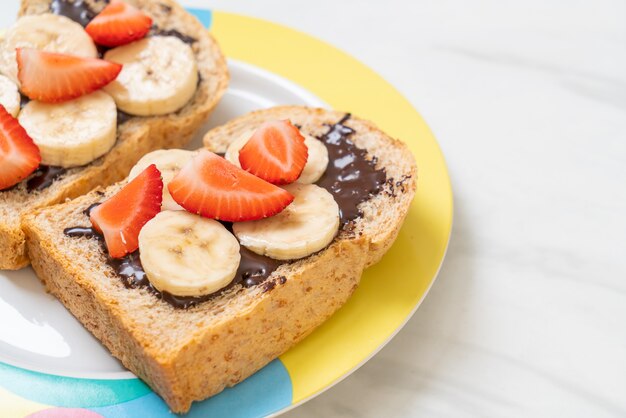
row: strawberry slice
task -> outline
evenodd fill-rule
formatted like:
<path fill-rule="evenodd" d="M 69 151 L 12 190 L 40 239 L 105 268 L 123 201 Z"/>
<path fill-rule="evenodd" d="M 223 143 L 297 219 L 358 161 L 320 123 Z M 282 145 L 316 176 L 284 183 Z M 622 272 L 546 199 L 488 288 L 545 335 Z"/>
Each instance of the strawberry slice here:
<path fill-rule="evenodd" d="M 308 158 L 308 150 L 304 142 L 304 138 L 296 127 L 286 120 L 281 121 L 277 120 L 263 123 L 239 152 L 239 160 L 243 169 L 273 184 L 288 184 L 297 180 L 305 166 Z"/>
<path fill-rule="evenodd" d="M 29 136 L 25 130 L 13 116 L 0 104 L 0 191 L 13 186 L 28 177 L 38 166 L 41 160 L 40 152 L 38 147 Z"/>
<path fill-rule="evenodd" d="M 21 91 L 32 100 L 54 103 L 73 99 L 101 88 L 115 79 L 122 69 L 123 65 L 95 58 L 90 58 L 47 52 L 29 48 L 17 48 L 18 77 L 21 84 Z"/>
<path fill-rule="evenodd" d="M 152 19 L 136 8 L 120 0 L 113 0 L 86 26 L 85 30 L 97 44 L 109 47 L 114 47 L 126 44 L 143 38 L 149 31 L 152 24 Z"/>
<path fill-rule="evenodd" d="M 152 164 L 114 195 L 103 203 L 91 210 L 90 219 L 93 226 L 96 230 L 103 234 L 111 258 L 120 258 L 138 249 L 138 234 L 146 223 L 160 212 L 161 208 L 163 183 L 160 171 Z"/>
<path fill-rule="evenodd" d="M 295 199 L 290 193 L 255 176 L 237 167 L 210 151 L 202 150 L 188 163 L 181 170 L 168 185 L 168 190 L 175 201 L 188 211 L 205 217 L 232 222 L 261 219 L 279 213 Z"/>

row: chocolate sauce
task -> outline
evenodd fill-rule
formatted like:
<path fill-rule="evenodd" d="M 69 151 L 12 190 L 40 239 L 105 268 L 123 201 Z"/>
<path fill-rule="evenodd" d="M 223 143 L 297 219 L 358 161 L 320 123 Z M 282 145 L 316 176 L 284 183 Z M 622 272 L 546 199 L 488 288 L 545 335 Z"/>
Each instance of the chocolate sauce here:
<path fill-rule="evenodd" d="M 63 232 L 66 235 L 70 237 L 79 237 L 92 238 L 96 238 L 100 239 L 101 237 L 96 230 L 92 227 L 86 227 L 79 226 L 73 227 L 65 228 Z"/>
<path fill-rule="evenodd" d="M 64 16 L 80 24 L 84 27 L 94 18 L 97 13 L 83 0 L 52 0 L 50 7 L 51 13 Z"/>
<path fill-rule="evenodd" d="M 357 147 L 349 138 L 355 131 L 351 128 L 343 124 L 351 117 L 349 113 L 338 122 L 330 127 L 329 131 L 319 138 L 325 145 L 328 151 L 329 163 L 326 171 L 316 184 L 324 188 L 332 194 L 339 207 L 342 227 L 361 216 L 362 212 L 358 209 L 358 205 L 381 191 L 386 181 L 386 173 L 384 169 L 376 169 L 376 158 L 368 159 L 366 150 Z"/>
<path fill-rule="evenodd" d="M 142 286 L 150 287 L 151 291 L 153 289 L 143 269 L 140 259 L 139 250 L 136 251 L 120 259 L 115 259 L 107 256 L 107 262 L 116 272 L 122 279 L 123 282 L 126 287 L 131 288 Z"/>
<path fill-rule="evenodd" d="M 20 111 L 30 100 L 30 98 L 22 93 L 20 91 Z"/>
<path fill-rule="evenodd" d="M 86 227 L 79 226 L 73 227 L 65 228 L 63 232 L 66 235 L 72 237 L 76 237 L 95 238 L 101 240 L 103 243 L 102 235 L 97 232 L 93 227 Z M 96 202 L 87 207 L 82 213 L 88 217 L 93 209 L 101 204 L 101 202 Z"/>
<path fill-rule="evenodd" d="M 240 245 L 241 261 L 235 277 L 244 287 L 251 287 L 259 284 L 263 282 L 281 265 L 285 263 L 265 256 L 259 255 Z"/>
<path fill-rule="evenodd" d="M 191 45 L 198 40 L 190 36 L 184 34 L 175 29 L 160 29 L 154 25 L 153 28 L 149 35 L 154 36 L 171 36 L 176 37 L 183 42 Z"/>
<path fill-rule="evenodd" d="M 121 110 L 117 109 L 117 124 L 119 125 L 124 123 L 134 117 L 134 116 L 127 113 Z"/>
<path fill-rule="evenodd" d="M 87 207 L 82 213 L 89 217 L 91 212 L 93 209 L 101 204 L 101 202 L 96 202 Z"/>
<path fill-rule="evenodd" d="M 329 127 L 329 131 L 319 138 L 327 146 L 330 162 L 326 172 L 317 184 L 325 188 L 333 195 L 339 206 L 342 227 L 362 215 L 356 206 L 381 191 L 386 179 L 386 172 L 382 169 L 376 169 L 376 159 L 367 159 L 367 152 L 357 147 L 349 138 L 355 130 L 343 124 L 350 118 L 349 113 L 337 123 Z M 273 281 L 266 281 L 269 277 L 284 261 L 275 260 L 255 253 L 242 246 L 240 250 L 241 260 L 234 279 L 228 286 L 214 293 L 197 297 L 178 296 L 159 291 L 151 285 L 141 264 L 139 250 L 120 259 L 113 259 L 107 256 L 107 262 L 121 279 L 124 285 L 129 288 L 144 287 L 156 296 L 176 308 L 184 309 L 192 307 L 218 296 L 236 286 L 251 287 L 263 284 L 265 292 L 273 290 L 276 285 L 276 280 L 281 284 L 285 284 L 286 278 L 282 276 Z M 91 227 L 74 227 L 63 230 L 66 235 L 77 237 L 96 237 L 104 244 L 104 239 Z M 95 203 L 85 210 L 86 215 L 100 203 Z M 232 233 L 232 224 L 223 221 L 224 226 Z M 108 254 L 105 247 L 104 252 Z"/>
<path fill-rule="evenodd" d="M 66 168 L 55 166 L 40 165 L 34 172 L 31 177 L 27 180 L 26 187 L 27 191 L 40 191 L 50 186 L 53 182 L 55 180 L 60 177 L 67 172 Z"/>

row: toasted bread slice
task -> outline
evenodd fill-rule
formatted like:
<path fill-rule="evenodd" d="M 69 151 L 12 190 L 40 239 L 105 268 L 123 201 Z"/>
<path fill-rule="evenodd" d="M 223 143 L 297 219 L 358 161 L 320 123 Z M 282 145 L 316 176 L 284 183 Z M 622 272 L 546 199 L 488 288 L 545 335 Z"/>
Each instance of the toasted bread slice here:
<path fill-rule="evenodd" d="M 377 157 L 377 167 L 386 169 L 387 180 L 380 192 L 361 204 L 362 215 L 349 227 L 344 227 L 328 247 L 308 257 L 281 265 L 265 282 L 251 287 L 236 286 L 210 300 L 188 309 L 176 309 L 144 288 L 129 289 L 109 266 L 99 242 L 92 238 L 74 238 L 63 235 L 64 228 L 90 223 L 83 211 L 91 204 L 115 193 L 125 182 L 121 182 L 102 191 L 96 191 L 64 204 L 38 210 L 27 216 L 24 224 L 33 267 L 46 286 L 124 365 L 149 384 L 168 404 L 174 412 L 186 412 L 194 401 L 205 399 L 243 380 L 301 340 L 343 305 L 358 285 L 363 269 L 379 260 L 393 242 L 407 213 L 416 188 L 416 166 L 413 156 L 403 143 L 389 137 L 369 122 L 351 116 L 344 124 L 356 132 L 349 138 L 359 147 L 367 150 L 369 157 Z M 339 112 L 301 107 L 281 107 L 251 113 L 210 131 L 205 137 L 205 145 L 220 153 L 243 131 L 254 127 L 266 119 L 289 119 L 307 134 L 322 135 L 345 115 Z"/>
<path fill-rule="evenodd" d="M 198 20 L 187 12 L 173 0 L 135 0 L 130 2 L 151 16 L 154 24 L 161 31 L 176 31 L 195 40 L 192 46 L 198 65 L 200 80 L 195 95 L 181 110 L 164 116 L 142 117 L 131 117 L 123 123 L 118 122 L 117 141 L 114 147 L 102 157 L 85 166 L 70 169 L 48 187 L 40 191 L 26 191 L 26 180 L 13 189 L 0 191 L 0 269 L 18 269 L 28 264 L 28 255 L 26 251 L 25 237 L 20 225 L 22 216 L 37 208 L 47 206 L 84 194 L 99 185 L 108 185 L 123 179 L 135 163 L 146 153 L 156 149 L 181 147 L 191 140 L 192 136 L 205 120 L 222 96 L 228 84 L 229 76 L 225 60 L 216 42 Z M 48 13 L 50 9 L 50 0 L 23 0 L 19 15 Z M 105 6 L 105 1 L 86 1 L 97 12 Z"/>

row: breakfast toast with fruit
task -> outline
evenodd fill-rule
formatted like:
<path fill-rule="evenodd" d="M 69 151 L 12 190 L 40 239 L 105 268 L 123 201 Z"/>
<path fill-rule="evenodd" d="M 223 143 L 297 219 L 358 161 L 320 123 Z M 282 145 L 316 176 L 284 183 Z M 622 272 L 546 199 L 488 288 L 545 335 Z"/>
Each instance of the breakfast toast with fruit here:
<path fill-rule="evenodd" d="M 130 370 L 149 384 L 177 414 L 188 411 L 193 401 L 205 399 L 245 379 L 304 338 L 342 306 L 357 287 L 363 270 L 379 260 L 395 240 L 416 191 L 417 170 L 414 158 L 405 144 L 388 136 L 370 122 L 340 112 L 294 106 L 287 106 L 252 112 L 208 132 L 204 139 L 206 148 L 198 151 L 168 150 L 146 153 L 123 182 L 92 192 L 67 203 L 34 211 L 24 222 L 33 267 L 48 289 Z"/>
<path fill-rule="evenodd" d="M 225 91 L 229 77 L 225 60 L 216 42 L 200 22 L 172 0 L 83 0 L 22 0 L 18 21 L 3 34 L 0 45 L 0 269 L 18 269 L 28 264 L 29 260 L 21 225 L 22 217 L 37 208 L 48 206 L 85 193 L 97 186 L 105 186 L 123 179 L 135 163 L 146 153 L 158 149 L 184 146 L 206 119 Z"/>

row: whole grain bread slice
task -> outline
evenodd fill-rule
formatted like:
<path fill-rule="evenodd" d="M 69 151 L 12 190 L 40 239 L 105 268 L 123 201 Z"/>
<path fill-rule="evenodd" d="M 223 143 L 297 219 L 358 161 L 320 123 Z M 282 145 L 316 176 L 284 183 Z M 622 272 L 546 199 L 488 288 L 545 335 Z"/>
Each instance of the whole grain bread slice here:
<path fill-rule="evenodd" d="M 84 194 L 99 185 L 105 186 L 123 179 L 135 163 L 145 154 L 156 149 L 181 147 L 190 141 L 195 132 L 207 118 L 227 88 L 229 76 L 225 60 L 215 40 L 196 18 L 188 13 L 173 0 L 127 0 L 151 16 L 155 27 L 166 33 L 173 30 L 195 40 L 191 45 L 198 64 L 200 79 L 195 95 L 183 108 L 172 114 L 150 117 L 131 117 L 123 123 L 118 123 L 117 141 L 114 147 L 104 156 L 85 166 L 70 169 L 49 187 L 41 191 L 27 192 L 25 181 L 13 189 L 0 192 L 0 269 L 18 269 L 28 264 L 25 237 L 20 225 L 22 217 L 36 208 L 47 206 Z M 51 0 L 22 0 L 19 15 L 49 13 Z M 85 0 L 96 13 L 105 6 L 106 2 L 102 0 Z"/>
<path fill-rule="evenodd" d="M 371 122 L 351 115 L 344 124 L 356 131 L 350 138 L 359 148 L 367 149 L 369 155 L 378 159 L 378 167 L 384 167 L 387 175 L 387 182 L 383 191 L 376 196 L 361 204 L 360 208 L 364 216 L 357 221 L 354 230 L 357 235 L 362 235 L 368 238 L 368 251 L 366 267 L 377 263 L 395 240 L 414 195 L 417 177 L 417 169 L 414 157 L 405 144 L 386 135 Z M 219 153 L 224 153 L 230 143 L 249 130 L 253 130 L 266 120 L 275 119 L 287 119 L 301 127 L 301 131 L 318 138 L 326 133 L 329 127 L 343 118 L 347 113 L 325 109 L 300 106 L 279 106 L 249 113 L 211 130 L 203 138 L 204 146 L 210 150 Z"/>
<path fill-rule="evenodd" d="M 94 202 L 104 200 L 122 187 L 124 182 L 87 194 L 67 203 L 37 210 L 27 216 L 24 225 L 33 267 L 48 289 L 129 369 L 145 381 L 178 413 L 188 411 L 192 402 L 207 398 L 246 378 L 301 340 L 343 305 L 358 285 L 363 269 L 379 260 L 393 242 L 405 218 L 416 188 L 416 168 L 413 156 L 402 142 L 392 139 L 367 121 L 353 117 L 343 123 L 356 131 L 350 139 L 377 159 L 377 166 L 386 168 L 388 181 L 382 191 L 360 205 L 364 215 L 357 219 L 353 228 L 344 228 L 327 248 L 306 258 L 282 265 L 262 284 L 248 288 L 236 287 L 208 301 L 188 309 L 175 309 L 144 288 L 129 289 L 109 266 L 99 242 L 92 238 L 74 238 L 64 235 L 63 228 L 90 224 L 83 210 Z M 300 126 L 303 132 L 319 136 L 345 115 L 339 112 L 299 107 L 280 107 L 251 113 L 210 131 L 205 138 L 205 144 L 216 152 L 224 151 L 228 143 L 244 130 L 252 128 L 267 118 L 285 118 Z"/>

